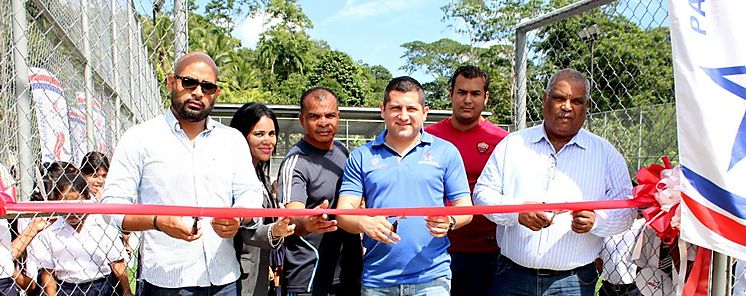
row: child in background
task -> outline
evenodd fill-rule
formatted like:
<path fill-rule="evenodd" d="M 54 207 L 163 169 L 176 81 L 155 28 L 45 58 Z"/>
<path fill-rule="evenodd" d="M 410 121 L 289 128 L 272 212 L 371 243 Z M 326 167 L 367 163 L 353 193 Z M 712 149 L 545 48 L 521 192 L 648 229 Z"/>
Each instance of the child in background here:
<path fill-rule="evenodd" d="M 103 191 L 103 187 L 105 183 L 105 180 L 108 174 L 109 166 L 109 160 L 103 153 L 93 151 L 95 152 L 86 153 L 81 162 L 80 171 L 84 178 L 88 184 L 88 190 L 91 196 L 91 199 L 100 200 L 100 195 Z"/>
<path fill-rule="evenodd" d="M 125 295 L 131 295 L 124 261 L 122 257 L 123 244 L 119 237 L 118 230 L 106 223 L 100 215 L 67 214 L 40 233 L 32 243 L 33 253 L 41 271 L 40 284 L 47 295 L 86 296 L 112 296 L 117 285 L 121 285 Z M 50 200 L 79 201 L 89 201 L 89 194 L 87 190 L 87 183 L 83 177 L 76 174 L 64 174 L 56 182 L 53 190 L 50 195 Z"/>

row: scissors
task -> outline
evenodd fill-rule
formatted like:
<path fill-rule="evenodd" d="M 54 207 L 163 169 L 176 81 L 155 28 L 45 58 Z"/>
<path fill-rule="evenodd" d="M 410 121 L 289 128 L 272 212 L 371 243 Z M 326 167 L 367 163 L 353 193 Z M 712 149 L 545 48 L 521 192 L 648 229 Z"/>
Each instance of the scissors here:
<path fill-rule="evenodd" d="M 192 235 L 196 235 L 198 231 L 198 225 L 199 217 L 193 217 L 194 221 L 193 225 L 192 226 Z"/>

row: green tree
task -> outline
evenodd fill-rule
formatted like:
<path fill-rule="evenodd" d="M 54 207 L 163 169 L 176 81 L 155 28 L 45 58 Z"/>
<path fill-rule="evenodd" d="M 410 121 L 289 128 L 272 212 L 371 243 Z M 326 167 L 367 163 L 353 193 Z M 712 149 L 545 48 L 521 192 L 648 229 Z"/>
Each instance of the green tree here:
<path fill-rule="evenodd" d="M 258 56 L 258 64 L 269 71 L 270 80 L 285 80 L 293 73 L 299 73 L 303 76 L 306 66 L 307 54 L 313 44 L 305 30 L 312 28 L 312 23 L 294 0 L 271 0 L 267 6 L 266 11 L 270 18 L 279 20 L 279 22 L 260 35 L 260 40 L 257 46 Z"/>
<path fill-rule="evenodd" d="M 673 69 L 670 45 L 668 41 L 668 28 L 658 28 L 644 30 L 623 16 L 600 10 L 594 10 L 583 15 L 558 22 L 539 31 L 538 36 L 540 40 L 536 45 L 544 71 L 540 72 L 542 76 L 554 69 L 569 68 L 577 69 L 589 76 L 593 84 L 591 96 L 593 102 L 591 112 L 598 112 L 664 103 L 673 102 Z M 582 29 L 596 24 L 601 34 L 592 40 L 583 40 L 578 34 Z M 593 46 L 593 54 L 591 57 L 591 46 Z"/>
<path fill-rule="evenodd" d="M 494 116 L 493 120 L 503 123 L 512 121 L 511 85 L 512 81 L 512 64 L 508 53 L 513 48 L 503 45 L 496 45 L 489 48 L 477 48 L 448 39 L 443 39 L 430 43 L 417 41 L 404 44 L 405 52 L 402 57 L 408 62 L 400 68 L 411 73 L 418 70 L 434 77 L 433 81 L 424 83 L 423 87 L 427 95 L 427 101 L 431 108 L 440 109 L 450 109 L 449 94 L 450 78 L 453 73 L 460 66 L 469 64 L 478 66 L 486 72 L 492 78 L 490 87 L 491 97 L 486 107 L 486 111 L 492 112 Z"/>
<path fill-rule="evenodd" d="M 439 77 L 449 76 L 454 68 L 466 61 L 470 61 L 475 59 L 471 46 L 462 44 L 450 39 L 444 38 L 430 43 L 419 41 L 410 42 L 400 45 L 405 49 L 405 53 L 400 57 L 405 59 L 407 63 L 399 68 L 411 74 L 416 71 L 421 70 L 437 79 Z"/>
<path fill-rule="evenodd" d="M 380 65 L 370 66 L 364 63 L 363 67 L 364 73 L 364 78 L 367 82 L 367 84 L 370 88 L 370 92 L 365 99 L 364 106 L 373 107 L 377 107 L 382 103 L 385 89 L 388 83 L 393 77 L 389 70 Z"/>
<path fill-rule="evenodd" d="M 365 98 L 371 91 L 365 78 L 364 68 L 356 63 L 350 56 L 343 52 L 334 50 L 330 50 L 323 53 L 320 57 L 318 62 L 313 70 L 309 75 L 309 81 L 311 85 L 323 86 L 332 89 L 337 95 L 341 105 L 348 106 L 364 106 Z"/>
<path fill-rule="evenodd" d="M 466 35 L 470 41 L 470 45 L 474 46 L 479 43 L 491 41 L 511 41 L 514 37 L 514 29 L 520 20 L 536 17 L 550 10 L 551 6 L 547 4 L 545 0 L 500 0 L 494 1 L 472 0 L 452 1 L 440 8 L 444 13 L 443 21 L 447 21 L 456 22 L 449 25 L 457 34 Z"/>
<path fill-rule="evenodd" d="M 235 20 L 243 18 L 256 12 L 265 4 L 263 0 L 210 0 L 205 6 L 205 17 L 213 21 L 214 24 L 220 27 L 227 32 L 233 31 L 235 24 Z"/>

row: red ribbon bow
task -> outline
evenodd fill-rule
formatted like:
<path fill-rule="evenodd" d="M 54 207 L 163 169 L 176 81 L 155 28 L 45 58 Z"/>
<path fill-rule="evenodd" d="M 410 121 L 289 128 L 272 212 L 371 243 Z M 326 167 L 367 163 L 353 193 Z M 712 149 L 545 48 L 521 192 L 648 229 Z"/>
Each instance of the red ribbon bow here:
<path fill-rule="evenodd" d="M 13 186 L 7 186 L 7 188 L 1 180 L 0 181 L 0 216 L 4 215 L 6 214 L 5 205 L 6 204 L 11 203 L 15 203 L 16 191 L 15 187 Z"/>
<path fill-rule="evenodd" d="M 667 170 L 672 170 L 671 162 L 667 156 L 663 156 L 664 167 L 658 164 L 651 164 L 650 166 L 641 168 L 635 175 L 639 185 L 635 186 L 633 190 L 633 196 L 635 200 L 651 203 L 653 205 L 643 210 L 642 213 L 650 227 L 655 230 L 657 235 L 663 243 L 670 245 L 674 243 L 679 234 L 679 229 L 672 226 L 672 220 L 676 215 L 679 204 L 679 201 L 674 204 L 662 205 L 656 195 L 667 189 L 665 182 L 661 182 Z"/>

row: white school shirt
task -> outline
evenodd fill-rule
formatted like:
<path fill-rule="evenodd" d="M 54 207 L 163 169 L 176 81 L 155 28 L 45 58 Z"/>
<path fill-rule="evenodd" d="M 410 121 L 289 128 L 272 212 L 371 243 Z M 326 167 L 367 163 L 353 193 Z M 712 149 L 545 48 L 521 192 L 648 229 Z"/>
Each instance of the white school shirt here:
<path fill-rule="evenodd" d="M 633 223 L 632 227 L 624 232 L 604 239 L 604 248 L 601 250 L 600 257 L 603 263 L 603 267 L 601 275 L 607 282 L 618 285 L 623 284 L 631 284 L 635 282 L 638 266 L 632 260 L 632 255 L 638 238 L 646 221 L 641 218 L 637 218 Z"/>
<path fill-rule="evenodd" d="M 99 215 L 88 215 L 79 233 L 61 217 L 46 229 L 38 234 L 32 242 L 34 259 L 40 268 L 52 270 L 57 278 L 63 282 L 72 283 L 84 283 L 103 278 L 111 273 L 111 263 L 122 259 L 123 244 L 117 228 L 109 224 Z"/>
<path fill-rule="evenodd" d="M 12 277 L 15 270 L 14 263 L 12 259 L 11 246 L 11 236 L 9 224 L 6 219 L 0 219 L 0 278 L 7 278 Z"/>
<path fill-rule="evenodd" d="M 632 186 L 626 164 L 621 154 L 607 141 L 582 128 L 560 151 L 555 151 L 546 134 L 543 124 L 511 133 L 496 146 L 474 188 L 474 205 L 512 205 L 536 202 L 554 203 L 630 199 Z M 533 231 L 518 223 L 518 213 L 484 215 L 497 224 L 496 237 L 502 254 L 521 266 L 539 269 L 568 270 L 592 263 L 598 257 L 603 244 L 602 238 L 620 233 L 629 228 L 636 214 L 635 209 L 616 209 L 612 210 L 597 210 L 594 226 L 589 233 L 578 234 L 571 230 L 571 213 L 557 214 L 552 225 L 539 231 Z"/>
<path fill-rule="evenodd" d="M 171 110 L 167 108 L 162 115 L 129 129 L 121 138 L 111 162 L 104 190 L 102 203 L 109 203 L 217 207 L 261 208 L 263 186 L 256 176 L 246 139 L 235 129 L 226 126 L 208 117 L 205 129 L 191 143 Z M 211 227 L 212 218 L 203 218 L 197 223 L 203 234 L 199 239 L 189 242 L 173 238 L 162 232 L 154 230 L 142 231 L 140 255 L 141 278 L 153 285 L 165 288 L 223 285 L 234 282 L 238 279 L 240 271 L 233 244 L 233 238 L 220 238 Z M 121 228 L 123 215 L 105 215 L 111 223 Z M 193 223 L 193 217 L 182 217 L 183 223 L 190 227 Z"/>

